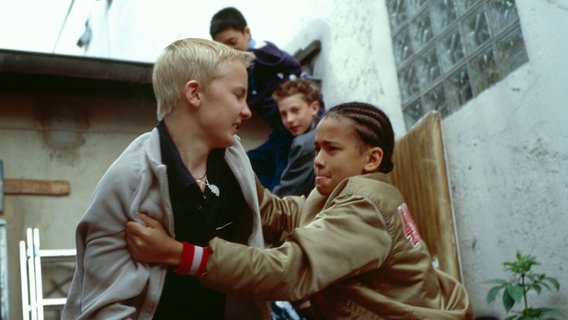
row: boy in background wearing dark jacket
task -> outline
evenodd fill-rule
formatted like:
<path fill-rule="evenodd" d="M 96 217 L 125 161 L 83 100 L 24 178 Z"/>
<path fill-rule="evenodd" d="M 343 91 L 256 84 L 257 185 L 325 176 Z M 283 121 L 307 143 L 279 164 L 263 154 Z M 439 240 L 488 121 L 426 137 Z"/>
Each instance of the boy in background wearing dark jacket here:
<path fill-rule="evenodd" d="M 247 152 L 254 171 L 263 185 L 271 190 L 280 183 L 280 178 L 286 166 L 288 157 L 288 150 L 293 137 L 282 124 L 277 106 L 271 96 L 279 84 L 286 81 L 300 76 L 302 72 L 300 63 L 293 57 L 270 42 L 256 42 L 252 37 L 251 31 L 242 13 L 234 7 L 228 7 L 219 11 L 212 17 L 210 25 L 210 34 L 213 40 L 223 43 L 238 50 L 252 52 L 255 56 L 254 64 L 249 68 L 249 82 L 247 102 L 252 111 L 257 114 L 269 125 L 272 130 L 267 140 L 260 146 Z"/>

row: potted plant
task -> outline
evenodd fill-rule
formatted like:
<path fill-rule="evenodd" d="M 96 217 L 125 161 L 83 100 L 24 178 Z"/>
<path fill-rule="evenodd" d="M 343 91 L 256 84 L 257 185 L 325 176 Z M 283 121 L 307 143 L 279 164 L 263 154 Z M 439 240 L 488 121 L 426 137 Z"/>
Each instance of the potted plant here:
<path fill-rule="evenodd" d="M 551 290 L 555 288 L 559 291 L 560 285 L 556 278 L 533 272 L 532 267 L 540 264 L 534 256 L 526 255 L 517 252 L 516 257 L 516 261 L 503 263 L 506 271 L 512 272 L 513 276 L 510 280 L 500 279 L 492 279 L 484 282 L 495 285 L 489 291 L 486 298 L 488 303 L 492 303 L 501 292 L 502 294 L 502 302 L 507 314 L 512 313 L 504 319 L 507 320 L 556 320 L 565 319 L 564 314 L 559 310 L 547 307 L 534 308 L 530 305 L 528 300 L 529 296 L 528 293 L 532 291 L 539 295 L 543 289 Z M 521 311 L 510 311 L 518 303 L 522 305 Z"/>

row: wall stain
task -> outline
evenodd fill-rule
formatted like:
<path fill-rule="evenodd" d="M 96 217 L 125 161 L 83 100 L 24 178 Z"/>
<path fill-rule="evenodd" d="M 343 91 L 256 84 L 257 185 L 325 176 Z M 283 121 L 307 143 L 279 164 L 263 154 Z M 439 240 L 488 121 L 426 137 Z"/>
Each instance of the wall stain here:
<path fill-rule="evenodd" d="M 72 162 L 78 158 L 76 154 L 79 147 L 85 144 L 84 133 L 90 128 L 90 116 L 88 110 L 78 103 L 70 99 L 59 97 L 40 97 L 35 106 L 36 120 L 41 128 L 45 145 L 49 152 L 50 158 L 66 158 Z"/>

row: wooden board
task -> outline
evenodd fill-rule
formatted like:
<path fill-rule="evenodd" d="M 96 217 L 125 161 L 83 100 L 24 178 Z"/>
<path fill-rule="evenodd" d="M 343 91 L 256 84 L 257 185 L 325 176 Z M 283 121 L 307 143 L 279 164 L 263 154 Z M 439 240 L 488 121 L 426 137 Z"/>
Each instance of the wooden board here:
<path fill-rule="evenodd" d="M 68 181 L 37 180 L 6 179 L 3 179 L 3 191 L 4 195 L 44 195 L 59 196 L 68 195 L 70 191 L 70 186 Z"/>
<path fill-rule="evenodd" d="M 401 138 L 396 143 L 393 157 L 394 168 L 390 175 L 393 183 L 402 193 L 413 216 L 421 234 L 433 257 L 438 260 L 439 268 L 461 281 L 461 279 L 453 218 L 444 153 L 439 112 L 431 111 L 417 123 Z"/>

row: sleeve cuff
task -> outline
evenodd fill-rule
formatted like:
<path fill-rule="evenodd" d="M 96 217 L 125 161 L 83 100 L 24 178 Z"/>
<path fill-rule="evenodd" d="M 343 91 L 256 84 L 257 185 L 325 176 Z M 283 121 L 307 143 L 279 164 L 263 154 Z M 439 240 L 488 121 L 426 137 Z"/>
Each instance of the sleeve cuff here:
<path fill-rule="evenodd" d="M 211 254 L 211 250 L 207 247 L 203 247 L 197 246 L 183 241 L 183 248 L 181 260 L 179 266 L 173 271 L 179 274 L 198 276 L 202 275 L 206 271 L 206 267 L 208 259 Z"/>

